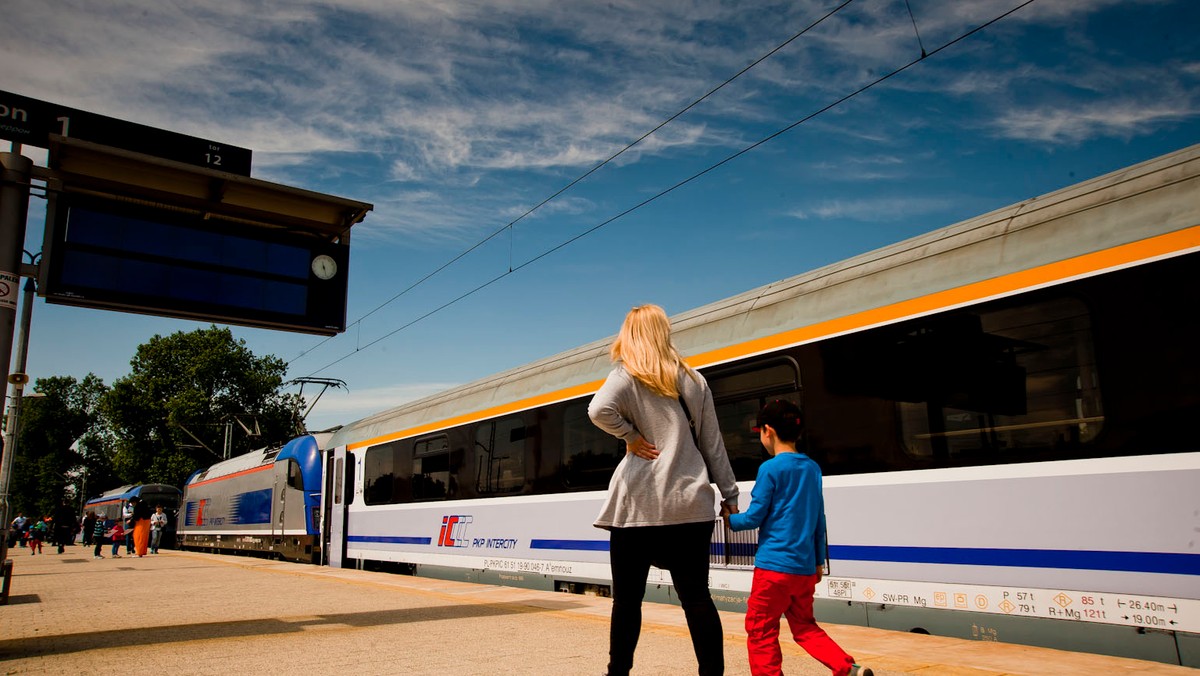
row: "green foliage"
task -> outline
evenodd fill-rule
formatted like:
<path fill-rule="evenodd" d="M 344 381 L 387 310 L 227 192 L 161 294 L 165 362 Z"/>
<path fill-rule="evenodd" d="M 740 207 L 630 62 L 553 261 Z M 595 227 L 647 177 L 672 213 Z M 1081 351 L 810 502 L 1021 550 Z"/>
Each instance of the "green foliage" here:
<path fill-rule="evenodd" d="M 280 393 L 287 365 L 275 356 L 257 357 L 229 329 L 214 327 L 156 337 L 137 348 L 129 374 L 108 387 L 93 373 L 79 381 L 65 375 L 38 379 L 31 390 L 45 396 L 23 398 L 10 491 L 12 498 L 10 518 L 20 512 L 30 515 L 50 513 L 62 498 L 72 504 L 125 484 L 158 483 L 180 486 L 192 472 L 222 459 L 228 429 L 231 457 L 256 448 L 282 444 L 299 432 L 300 396 Z"/>
<path fill-rule="evenodd" d="M 84 454 L 89 448 L 99 455 L 92 460 L 98 464 L 103 461 L 103 449 L 93 442 L 77 442 L 100 424 L 99 403 L 107 390 L 102 380 L 91 373 L 81 381 L 67 375 L 37 379 L 33 388 L 41 397 L 23 396 L 18 425 L 19 435 L 17 439 L 10 490 L 13 508 L 28 514 L 49 514 L 62 498 L 76 504 L 80 496 L 68 492 L 65 486 L 83 483 L 75 479 L 86 464 Z"/>
<path fill-rule="evenodd" d="M 275 356 L 257 357 L 229 329 L 214 327 L 156 337 L 137 348 L 130 375 L 117 380 L 102 401 L 102 409 L 113 438 L 113 468 L 124 483 L 156 482 L 180 486 L 191 472 L 219 460 L 223 455 L 228 431 L 231 457 L 262 446 L 280 444 L 296 434 L 300 397 L 280 393 L 287 365 Z"/>

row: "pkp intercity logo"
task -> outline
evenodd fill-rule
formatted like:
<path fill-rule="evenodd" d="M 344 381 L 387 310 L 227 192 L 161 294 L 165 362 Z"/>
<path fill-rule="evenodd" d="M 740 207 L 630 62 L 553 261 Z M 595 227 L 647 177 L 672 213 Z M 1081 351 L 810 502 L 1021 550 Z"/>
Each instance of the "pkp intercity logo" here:
<path fill-rule="evenodd" d="M 447 515 L 443 517 L 438 542 L 438 547 L 469 547 L 470 541 L 466 535 L 466 526 L 474 521 L 471 515 Z"/>

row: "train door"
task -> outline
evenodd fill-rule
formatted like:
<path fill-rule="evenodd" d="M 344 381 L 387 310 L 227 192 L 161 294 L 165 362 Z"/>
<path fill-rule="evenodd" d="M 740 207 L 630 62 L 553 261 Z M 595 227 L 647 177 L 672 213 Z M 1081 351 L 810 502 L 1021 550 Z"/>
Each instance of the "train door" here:
<path fill-rule="evenodd" d="M 277 467 L 273 467 L 272 507 L 271 508 L 272 517 L 271 522 L 271 536 L 274 542 L 278 542 L 283 535 L 283 507 L 285 496 L 284 484 L 282 485 L 280 474 Z"/>
<path fill-rule="evenodd" d="M 353 494 L 352 469 L 348 464 L 353 462 L 353 456 L 348 455 L 344 445 L 331 450 L 327 461 L 324 506 L 323 551 L 327 553 L 327 565 L 339 568 L 344 566 L 346 548 L 347 496 Z"/>

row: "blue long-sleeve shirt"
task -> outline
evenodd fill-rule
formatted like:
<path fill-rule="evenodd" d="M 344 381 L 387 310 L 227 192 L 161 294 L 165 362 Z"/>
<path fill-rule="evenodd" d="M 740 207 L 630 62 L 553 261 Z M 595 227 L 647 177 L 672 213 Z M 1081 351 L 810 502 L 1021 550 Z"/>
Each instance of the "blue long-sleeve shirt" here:
<path fill-rule="evenodd" d="M 826 530 L 822 489 L 822 476 L 819 466 L 805 454 L 788 452 L 777 455 L 760 465 L 752 494 L 752 503 L 744 513 L 730 515 L 730 525 L 733 531 L 759 529 L 755 567 L 796 575 L 812 575 L 823 565 L 826 545 Z"/>

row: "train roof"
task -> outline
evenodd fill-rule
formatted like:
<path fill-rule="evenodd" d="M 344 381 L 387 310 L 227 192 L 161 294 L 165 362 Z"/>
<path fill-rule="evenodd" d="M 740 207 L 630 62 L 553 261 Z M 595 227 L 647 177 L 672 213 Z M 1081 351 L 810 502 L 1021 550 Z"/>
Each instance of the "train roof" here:
<path fill-rule="evenodd" d="M 1200 144 L 1037 197 L 864 254 L 752 290 L 672 317 L 673 340 L 692 366 L 702 367 L 973 303 L 1161 257 L 1180 254 L 1200 248 Z M 612 366 L 608 357 L 610 337 L 361 419 L 334 432 L 328 447 L 372 444 L 595 393 Z"/>
<path fill-rule="evenodd" d="M 263 447 L 214 464 L 205 469 L 194 472 L 185 483 L 185 486 L 200 480 L 206 480 L 237 473 L 246 470 L 256 468 L 264 464 L 273 462 L 278 453 L 282 449 Z"/>
<path fill-rule="evenodd" d="M 145 492 L 171 492 L 180 493 L 179 489 L 173 486 L 164 484 L 129 484 L 117 488 L 111 489 L 97 496 L 86 501 L 85 505 L 89 505 L 116 500 L 125 500 L 136 495 L 140 495 Z"/>
<path fill-rule="evenodd" d="M 206 468 L 198 470 L 187 479 L 185 486 L 202 481 L 207 481 L 217 478 L 227 476 L 275 462 L 279 456 L 287 457 L 290 449 L 294 449 L 305 439 L 311 437 L 314 441 L 314 448 L 324 448 L 331 434 L 327 432 L 313 433 L 294 439 L 283 446 L 257 449 L 214 464 Z"/>

